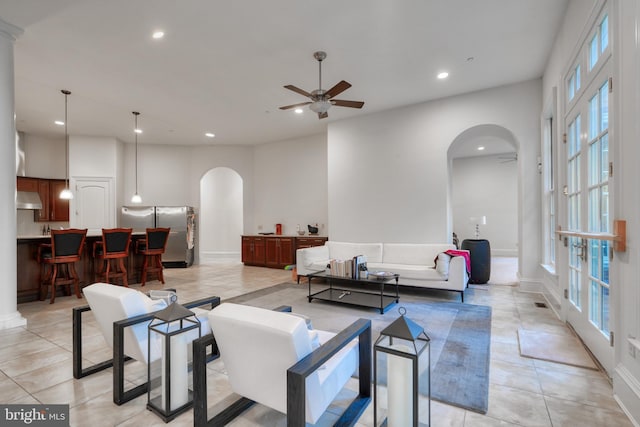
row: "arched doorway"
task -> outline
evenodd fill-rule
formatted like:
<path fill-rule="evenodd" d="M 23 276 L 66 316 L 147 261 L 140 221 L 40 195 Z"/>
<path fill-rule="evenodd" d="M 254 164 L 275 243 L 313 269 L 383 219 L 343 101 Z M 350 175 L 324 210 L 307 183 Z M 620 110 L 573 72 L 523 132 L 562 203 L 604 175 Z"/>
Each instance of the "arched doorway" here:
<path fill-rule="evenodd" d="M 448 150 L 450 189 L 450 205 L 452 229 L 461 243 L 465 239 L 485 239 L 490 241 L 492 257 L 509 257 L 513 274 L 517 272 L 517 263 L 519 239 L 518 210 L 518 145 L 513 135 L 509 130 L 497 125 L 486 124 L 472 127 L 459 134 L 452 142 Z M 496 283 L 512 279 L 493 277 L 489 281 Z"/>
<path fill-rule="evenodd" d="M 243 228 L 243 182 L 241 176 L 234 170 L 224 167 L 218 167 L 206 172 L 200 180 L 200 201 L 199 262 L 203 264 L 221 262 L 240 262 L 241 248 L 241 236 Z"/>

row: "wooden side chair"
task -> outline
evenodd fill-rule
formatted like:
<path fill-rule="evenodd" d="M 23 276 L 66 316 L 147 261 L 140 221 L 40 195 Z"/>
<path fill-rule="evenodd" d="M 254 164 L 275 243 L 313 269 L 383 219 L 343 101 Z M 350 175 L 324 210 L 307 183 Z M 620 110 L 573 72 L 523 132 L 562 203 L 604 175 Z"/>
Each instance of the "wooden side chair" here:
<path fill-rule="evenodd" d="M 128 287 L 128 274 L 125 265 L 125 261 L 129 256 L 132 228 L 114 228 L 112 229 L 102 229 L 102 240 L 94 243 L 94 258 L 98 260 L 97 278 L 107 283 L 112 283 L 114 279 L 120 278 L 124 287 Z"/>
<path fill-rule="evenodd" d="M 68 286 L 73 285 L 77 298 L 81 298 L 79 283 L 79 278 L 75 269 L 75 263 L 80 260 L 86 237 L 87 229 L 75 229 L 55 230 L 51 230 L 51 244 L 42 244 L 38 247 L 37 260 L 44 266 L 45 273 L 40 283 L 39 290 L 39 296 L 40 300 L 46 299 L 48 287 L 50 290 L 50 304 L 55 302 L 56 287 L 63 285 Z"/>
<path fill-rule="evenodd" d="M 164 254 L 170 232 L 170 228 L 146 228 L 146 238 L 136 241 L 136 252 L 144 256 L 144 260 L 142 268 L 141 281 L 141 285 L 144 286 L 147 279 L 148 273 L 156 273 L 159 281 L 163 284 L 165 283 L 163 275 L 162 255 Z"/>

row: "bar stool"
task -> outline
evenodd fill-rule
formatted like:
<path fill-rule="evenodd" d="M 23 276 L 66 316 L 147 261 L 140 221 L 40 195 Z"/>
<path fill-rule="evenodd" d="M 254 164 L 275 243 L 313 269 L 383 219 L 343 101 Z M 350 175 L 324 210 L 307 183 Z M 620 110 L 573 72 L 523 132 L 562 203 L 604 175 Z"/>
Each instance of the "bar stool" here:
<path fill-rule="evenodd" d="M 39 244 L 37 256 L 38 262 L 44 265 L 45 273 L 39 285 L 39 300 L 45 300 L 47 293 L 47 287 L 50 286 L 50 304 L 54 303 L 56 291 L 56 286 L 64 285 L 67 286 L 73 284 L 77 298 L 81 298 L 79 283 L 79 278 L 75 269 L 75 262 L 80 260 L 86 236 L 87 229 L 75 229 L 55 230 L 51 230 L 51 244 Z"/>
<path fill-rule="evenodd" d="M 132 228 L 116 228 L 112 229 L 102 229 L 102 240 L 94 243 L 93 253 L 94 257 L 99 263 L 97 271 L 98 280 L 104 278 L 104 282 L 111 283 L 109 279 L 121 278 L 123 286 L 128 287 L 128 276 L 124 261 L 128 258 L 132 232 Z"/>
<path fill-rule="evenodd" d="M 136 252 L 144 256 L 144 260 L 142 268 L 141 282 L 141 286 L 145 285 L 148 273 L 157 273 L 158 280 L 163 284 L 165 283 L 163 276 L 162 254 L 164 254 L 170 231 L 170 228 L 146 228 L 146 239 L 141 239 L 136 241 Z"/>

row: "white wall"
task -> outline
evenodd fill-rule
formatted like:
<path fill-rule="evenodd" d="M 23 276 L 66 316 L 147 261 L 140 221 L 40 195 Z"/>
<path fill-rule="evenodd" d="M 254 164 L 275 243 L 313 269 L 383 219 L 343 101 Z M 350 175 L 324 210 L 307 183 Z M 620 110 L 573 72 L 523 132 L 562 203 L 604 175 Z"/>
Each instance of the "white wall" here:
<path fill-rule="evenodd" d="M 260 145 L 255 147 L 255 187 L 254 226 L 250 233 L 275 231 L 275 223 L 283 224 L 283 234 L 295 234 L 297 225 L 306 230 L 308 225 L 318 223 L 321 235 L 326 235 L 328 226 L 327 213 L 327 153 L 326 134 L 305 138 Z"/>
<path fill-rule="evenodd" d="M 64 179 L 66 174 L 65 167 L 65 145 L 64 134 L 58 139 L 47 138 L 21 132 L 21 140 L 25 155 L 25 176 L 42 178 L 57 179 Z"/>
<path fill-rule="evenodd" d="M 517 237 L 518 221 L 517 198 L 517 161 L 506 162 L 502 159 L 506 155 L 491 155 L 453 159 L 452 182 L 452 206 L 454 230 L 457 234 L 460 241 L 475 238 L 475 223 L 470 222 L 470 217 L 478 218 L 486 215 L 487 224 L 479 226 L 480 238 L 490 240 L 492 256 L 517 256 Z"/>
<path fill-rule="evenodd" d="M 518 248 L 521 280 L 536 281 L 540 276 L 539 264 L 540 243 L 539 182 L 537 168 L 540 135 L 539 120 L 541 108 L 541 80 L 527 82 L 477 92 L 328 124 L 329 221 L 332 227 L 329 236 L 332 240 L 404 242 L 448 242 L 452 232 L 449 220 L 449 187 L 447 150 L 456 137 L 469 128 L 485 124 L 492 124 L 503 127 L 513 134 L 518 145 L 519 226 L 518 241 L 527 241 Z"/>

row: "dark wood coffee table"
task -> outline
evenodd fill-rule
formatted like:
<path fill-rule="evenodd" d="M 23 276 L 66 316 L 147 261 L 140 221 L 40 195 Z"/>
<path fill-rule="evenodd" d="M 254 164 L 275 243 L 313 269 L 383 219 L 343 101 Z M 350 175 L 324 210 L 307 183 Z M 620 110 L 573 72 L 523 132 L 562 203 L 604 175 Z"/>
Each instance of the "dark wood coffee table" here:
<path fill-rule="evenodd" d="M 311 303 L 314 299 L 325 301 L 362 307 L 375 308 L 382 314 L 393 304 L 399 302 L 398 284 L 399 274 L 394 274 L 390 276 L 382 278 L 365 278 L 357 279 L 346 277 L 334 276 L 324 271 L 307 275 L 308 281 L 308 302 Z M 329 287 L 321 291 L 312 294 L 311 287 L 311 280 L 314 278 L 326 279 Z M 395 294 L 389 294 L 385 293 L 385 285 L 392 281 L 395 281 Z M 340 287 L 341 283 L 344 287 L 345 283 L 353 287 L 349 289 L 344 289 Z M 355 290 L 352 288 L 358 286 L 362 289 Z"/>

